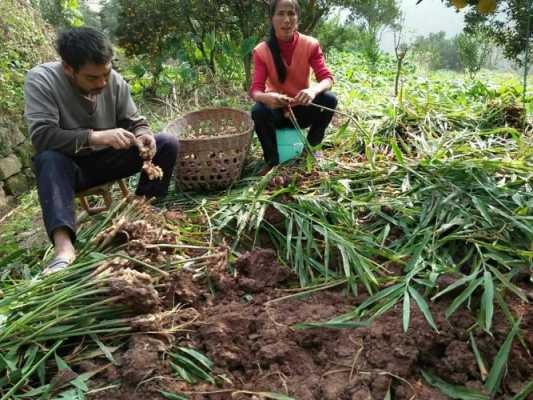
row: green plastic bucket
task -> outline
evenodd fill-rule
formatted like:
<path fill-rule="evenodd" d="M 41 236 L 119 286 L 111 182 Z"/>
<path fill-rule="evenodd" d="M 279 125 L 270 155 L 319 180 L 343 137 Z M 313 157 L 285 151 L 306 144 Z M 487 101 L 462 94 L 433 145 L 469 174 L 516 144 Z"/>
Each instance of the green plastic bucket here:
<path fill-rule="evenodd" d="M 299 156 L 302 152 L 304 148 L 303 138 L 297 129 L 291 128 L 285 128 L 281 129 L 277 129 L 276 134 L 277 146 L 279 158 L 279 162 L 282 163 L 289 160 Z"/>

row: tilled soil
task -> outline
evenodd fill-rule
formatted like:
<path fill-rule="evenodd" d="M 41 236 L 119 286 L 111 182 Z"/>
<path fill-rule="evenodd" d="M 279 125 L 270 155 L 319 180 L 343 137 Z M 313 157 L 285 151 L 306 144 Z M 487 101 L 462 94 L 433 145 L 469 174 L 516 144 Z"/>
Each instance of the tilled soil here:
<path fill-rule="evenodd" d="M 474 318 L 468 310 L 460 309 L 447 321 L 443 314 L 451 299 L 430 305 L 439 332 L 433 331 L 416 305 L 412 304 L 410 327 L 407 333 L 403 332 L 401 303 L 366 327 L 335 329 L 328 328 L 294 329 L 297 323 L 326 321 L 351 310 L 365 299 L 367 295 L 349 296 L 340 289 L 331 289 L 298 296 L 287 288 L 296 286 L 295 278 L 288 269 L 278 264 L 274 251 L 259 249 L 241 256 L 230 271 L 221 263 L 210 269 L 207 280 L 195 281 L 191 272 L 181 271 L 158 287 L 159 301 L 167 310 L 178 304 L 184 305 L 178 313 L 190 314 L 184 320 L 194 321 L 168 339 L 168 335 L 146 332 L 133 336 L 127 349 L 116 357 L 122 366 L 106 368 L 93 382 L 94 386 L 110 385 L 113 380 L 120 378 L 123 385 L 93 394 L 91 399 L 159 399 L 161 390 L 185 395 L 192 400 L 208 399 L 217 400 L 254 398 L 249 392 L 276 392 L 301 400 L 383 400 L 389 391 L 392 399 L 444 400 L 448 398 L 428 385 L 421 376 L 420 370 L 430 371 L 450 383 L 482 389 L 482 379 L 469 339 L 468 329 L 474 324 Z M 181 346 L 191 347 L 204 354 L 214 362 L 217 385 L 202 383 L 193 386 L 177 380 L 162 354 L 172 341 Z M 498 399 L 510 398 L 533 379 L 533 358 L 516 339 L 512 348 L 507 372 L 502 385 L 504 393 Z M 496 313 L 492 337 L 486 334 L 475 334 L 476 342 L 489 367 L 509 330 L 506 318 Z M 523 317 L 521 324 L 524 344 L 530 348 L 533 344 L 533 315 L 523 303 L 511 302 L 511 310 Z"/>

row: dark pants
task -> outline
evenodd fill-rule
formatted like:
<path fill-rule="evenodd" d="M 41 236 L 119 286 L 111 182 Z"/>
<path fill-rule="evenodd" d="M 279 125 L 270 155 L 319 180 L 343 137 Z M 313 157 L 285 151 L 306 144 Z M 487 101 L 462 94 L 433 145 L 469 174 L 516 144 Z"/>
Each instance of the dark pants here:
<path fill-rule="evenodd" d="M 126 150 L 105 149 L 83 156 L 68 156 L 56 151 L 47 150 L 36 155 L 33 159 L 33 167 L 37 180 L 38 193 L 43 215 L 46 230 L 51 240 L 54 231 L 59 228 L 68 228 L 71 238 L 75 241 L 75 221 L 74 198 L 76 192 L 135 174 L 141 170 L 143 162 L 139 155 L 138 148 L 134 146 Z M 163 170 L 163 180 L 151 180 L 142 172 L 136 194 L 149 197 L 162 197 L 167 193 L 178 150 L 178 139 L 170 134 L 161 133 L 154 136 L 156 141 L 157 151 L 152 162 Z"/>
<path fill-rule="evenodd" d="M 284 117 L 282 108 L 274 109 L 269 108 L 262 103 L 257 102 L 252 109 L 252 119 L 254 120 L 255 130 L 257 134 L 264 153 L 265 162 L 270 165 L 275 165 L 279 164 L 279 158 L 275 130 L 279 128 L 288 127 L 293 127 L 292 121 Z M 333 116 L 334 112 L 311 106 L 297 106 L 292 108 L 297 121 L 301 128 L 311 127 L 306 138 L 311 146 L 315 146 L 321 143 L 324 137 L 325 131 Z M 337 100 L 335 95 L 331 91 L 327 91 L 320 94 L 314 99 L 313 103 L 333 109 L 337 107 Z"/>

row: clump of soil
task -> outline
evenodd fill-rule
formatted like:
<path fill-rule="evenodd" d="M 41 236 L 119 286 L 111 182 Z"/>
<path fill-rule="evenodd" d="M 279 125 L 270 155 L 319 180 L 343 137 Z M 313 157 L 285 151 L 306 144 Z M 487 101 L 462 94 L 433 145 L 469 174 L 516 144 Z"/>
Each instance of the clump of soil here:
<path fill-rule="evenodd" d="M 210 295 L 206 293 L 204 285 L 194 280 L 192 272 L 182 270 L 171 275 L 167 278 L 164 292 L 162 296 L 166 308 L 171 307 L 176 304 L 183 304 L 192 307 L 196 307 L 197 304 L 206 304 Z"/>
<path fill-rule="evenodd" d="M 278 269 L 274 253 L 261 250 L 254 253 L 248 253 L 236 262 L 237 275 L 234 289 L 241 295 L 237 301 L 214 305 L 199 311 L 204 316 L 190 344 L 202 351 L 215 362 L 221 372 L 232 378 L 234 385 L 247 390 L 285 393 L 297 399 L 383 399 L 389 389 L 394 399 L 447 399 L 435 389 L 428 386 L 420 376 L 420 369 L 431 371 L 451 383 L 481 388 L 481 376 L 468 338 L 467 329 L 473 325 L 474 319 L 466 310 L 458 311 L 448 322 L 444 317 L 445 303 L 432 305 L 432 311 L 440 332 L 434 332 L 416 306 L 412 305 L 410 330 L 404 335 L 402 324 L 402 306 L 398 306 L 376 320 L 368 327 L 353 329 L 325 329 L 294 330 L 293 325 L 303 321 L 326 321 L 352 309 L 360 299 L 353 299 L 338 291 L 325 291 L 300 298 L 296 297 L 279 302 L 269 301 L 280 294 L 275 288 L 287 280 L 285 276 L 278 283 L 268 264 Z M 491 363 L 509 328 L 504 316 L 497 314 L 496 319 L 503 329 L 500 335 L 495 325 L 496 341 L 485 334 L 476 334 L 478 345 Z M 513 347 L 512 360 L 519 360 L 523 365 L 508 374 L 507 380 L 521 382 L 513 386 L 521 387 L 532 377 L 533 361 L 524 359 L 528 353 L 518 344 Z M 231 399 L 228 394 L 191 396 L 194 399 Z M 240 291 L 250 289 L 248 302 L 243 301 Z M 257 281 L 254 285 L 242 285 L 243 277 Z M 526 331 L 532 322 L 531 318 L 523 325 Z M 510 386 L 505 384 L 506 391 L 514 393 Z M 220 293 L 226 298 L 229 293 Z M 523 373 L 529 369 L 529 375 Z"/>
<path fill-rule="evenodd" d="M 526 119 L 526 113 L 525 109 L 522 105 L 516 104 L 510 104 L 503 107 L 505 123 L 509 126 L 514 128 L 521 129 L 524 127 L 524 123 Z"/>
<path fill-rule="evenodd" d="M 247 252 L 237 259 L 235 266 L 238 273 L 237 278 L 238 284 L 242 290 L 252 293 L 258 293 L 273 288 L 281 286 L 291 276 L 291 272 L 288 268 L 280 266 L 277 262 L 277 257 L 274 250 L 260 250 L 262 251 Z"/>
<path fill-rule="evenodd" d="M 494 100 L 488 103 L 488 109 L 493 112 L 495 111 L 499 112 L 504 124 L 509 127 L 515 128 L 520 130 L 524 128 L 525 123 L 526 119 L 526 110 L 522 105 L 512 101 Z"/>
<path fill-rule="evenodd" d="M 161 369 L 163 364 L 160 355 L 167 350 L 167 346 L 162 341 L 147 335 L 135 335 L 131 337 L 128 350 L 124 354 L 122 360 L 122 367 L 120 370 L 121 377 L 126 384 L 136 385 L 152 375 L 155 372 Z"/>
<path fill-rule="evenodd" d="M 326 172 L 315 169 L 309 172 L 305 171 L 296 171 L 290 167 L 282 167 L 277 168 L 277 174 L 271 177 L 270 181 L 268 182 L 267 187 L 270 191 L 273 191 L 293 185 L 298 186 L 299 188 L 311 186 L 328 178 L 333 173 L 329 172 Z"/>
<path fill-rule="evenodd" d="M 162 399 L 159 390 L 184 394 L 192 400 L 211 400 L 250 399 L 250 395 L 238 394 L 238 390 L 274 392 L 285 394 L 299 400 L 350 400 L 383 399 L 389 391 L 394 400 L 420 399 L 443 400 L 447 397 L 425 383 L 419 371 L 430 371 L 450 383 L 482 389 L 482 380 L 467 333 L 475 321 L 467 310 L 459 310 L 448 321 L 443 317 L 450 299 L 429 306 L 440 331 L 433 331 L 415 304 L 411 306 L 410 330 L 404 334 L 402 324 L 402 304 L 398 305 L 366 326 L 348 329 L 329 329 L 324 327 L 300 330 L 295 324 L 303 322 L 324 322 L 350 311 L 362 301 L 365 296 L 351 297 L 339 289 L 323 290 L 304 295 L 287 287 L 295 286 L 295 278 L 289 270 L 279 264 L 273 251 L 259 249 L 243 254 L 234 264 L 234 269 L 229 271 L 226 260 L 208 269 L 207 280 L 214 291 L 209 290 L 205 280 L 196 280 L 191 271 L 181 271 L 172 276 L 158 289 L 165 308 L 179 300 L 185 307 L 181 311 L 190 310 L 186 331 L 176 331 L 173 336 L 178 345 L 193 348 L 209 357 L 215 364 L 213 375 L 226 377 L 217 381 L 217 385 L 206 384 L 190 385 L 172 375 L 161 353 L 162 347 L 143 345 L 148 350 L 139 354 L 139 345 L 130 345 L 125 362 L 118 370 L 126 382 L 141 382 L 135 391 L 125 384 L 118 390 L 103 392 L 110 398 L 141 398 Z M 515 395 L 533 376 L 533 359 L 516 339 L 501 390 L 508 395 Z M 477 344 L 489 367 L 509 330 L 509 324 L 503 315 L 495 313 L 493 337 L 474 330 Z M 524 311 L 522 303 L 517 303 L 510 308 L 523 316 L 522 329 L 524 342 L 531 347 L 533 343 L 533 315 Z M 165 318 L 160 318 L 156 326 L 163 327 Z M 134 329 L 145 330 L 139 322 Z M 139 368 L 137 375 L 130 372 Z M 157 382 L 150 378 L 158 376 Z"/>

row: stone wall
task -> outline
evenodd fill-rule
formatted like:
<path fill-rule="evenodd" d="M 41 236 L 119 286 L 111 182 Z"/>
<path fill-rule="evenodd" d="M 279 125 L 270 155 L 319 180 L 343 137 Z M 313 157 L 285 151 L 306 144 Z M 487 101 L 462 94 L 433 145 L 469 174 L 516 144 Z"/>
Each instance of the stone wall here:
<path fill-rule="evenodd" d="M 32 147 L 27 134 L 27 130 L 23 117 L 23 88 L 25 75 L 29 69 L 36 65 L 56 58 L 52 44 L 55 36 L 52 30 L 46 25 L 37 11 L 32 8 L 28 0 L 0 0 L 0 68 L 0 139 L 0 213 L 10 204 L 14 204 L 17 196 L 30 190 L 34 184 L 34 178 L 31 168 Z"/>
<path fill-rule="evenodd" d="M 12 204 L 17 196 L 31 189 L 34 184 L 34 177 L 31 168 L 32 145 L 26 137 L 24 124 L 19 121 L 13 121 L 9 119 L 0 118 L 0 208 L 4 208 L 10 203 Z"/>

